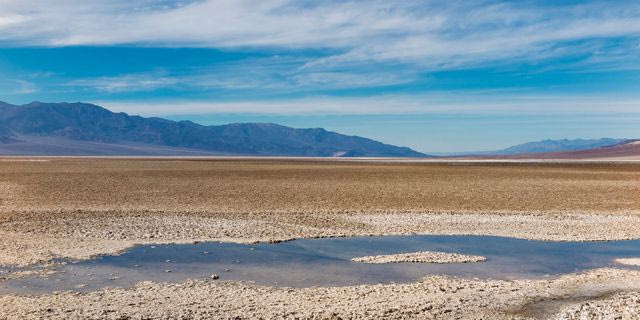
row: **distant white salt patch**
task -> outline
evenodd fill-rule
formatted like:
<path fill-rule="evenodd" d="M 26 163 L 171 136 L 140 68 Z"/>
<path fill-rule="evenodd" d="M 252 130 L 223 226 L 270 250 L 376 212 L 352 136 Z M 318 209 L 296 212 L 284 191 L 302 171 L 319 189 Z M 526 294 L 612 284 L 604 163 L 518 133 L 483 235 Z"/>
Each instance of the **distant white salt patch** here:
<path fill-rule="evenodd" d="M 620 258 L 615 260 L 616 264 L 617 263 L 634 266 L 640 266 L 640 258 Z"/>
<path fill-rule="evenodd" d="M 388 255 L 379 255 L 352 258 L 350 261 L 357 262 L 377 264 L 388 263 L 401 263 L 405 262 L 422 263 L 434 263 L 438 264 L 457 263 L 465 263 L 482 262 L 486 261 L 486 257 L 481 256 L 467 255 L 452 253 L 425 251 L 418 252 L 404 253 Z"/>

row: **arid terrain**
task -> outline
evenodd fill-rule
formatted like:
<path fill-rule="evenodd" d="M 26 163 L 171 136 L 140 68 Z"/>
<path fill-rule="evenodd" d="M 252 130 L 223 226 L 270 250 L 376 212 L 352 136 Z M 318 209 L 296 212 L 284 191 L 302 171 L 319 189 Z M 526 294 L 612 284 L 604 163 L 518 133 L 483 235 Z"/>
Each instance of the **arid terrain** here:
<path fill-rule="evenodd" d="M 308 237 L 402 234 L 458 234 L 495 235 L 555 241 L 580 240 L 614 240 L 640 238 L 640 163 L 604 162 L 577 163 L 403 162 L 237 159 L 124 159 L 70 158 L 0 158 L 0 265 L 26 266 L 60 257 L 78 259 L 119 252 L 135 244 L 220 240 L 242 242 L 277 241 Z M 520 318 L 537 316 L 576 319 L 618 314 L 631 320 L 640 308 L 640 275 L 636 270 L 600 269 L 546 280 L 489 281 L 434 276 L 409 284 L 328 288 L 290 289 L 264 287 L 235 282 L 142 283 L 132 288 L 85 293 L 61 293 L 38 296 L 0 295 L 0 319 L 49 318 L 132 318 L 185 319 L 198 318 L 439 318 Z M 535 305 L 549 300 L 558 302 L 543 313 Z"/>
<path fill-rule="evenodd" d="M 438 263 L 442 264 L 453 263 L 469 263 L 486 261 L 486 258 L 481 256 L 475 256 L 441 252 L 424 251 L 420 252 L 415 252 L 403 253 L 388 255 L 382 255 L 368 256 L 352 258 L 351 261 L 365 263 L 373 263 L 377 264 L 382 263 L 401 263 L 405 262 L 420 263 Z"/>

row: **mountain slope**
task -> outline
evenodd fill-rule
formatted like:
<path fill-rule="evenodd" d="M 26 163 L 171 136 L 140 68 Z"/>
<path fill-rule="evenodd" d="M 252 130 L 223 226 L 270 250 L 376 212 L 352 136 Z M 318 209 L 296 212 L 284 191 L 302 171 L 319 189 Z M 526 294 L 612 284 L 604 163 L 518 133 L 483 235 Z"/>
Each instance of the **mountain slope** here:
<path fill-rule="evenodd" d="M 6 146 L 8 140 L 14 145 L 19 144 L 21 150 L 26 151 L 30 145 L 41 147 L 47 141 L 55 141 L 59 145 L 67 141 L 90 143 L 114 146 L 161 146 L 174 148 L 172 152 L 180 149 L 198 150 L 207 154 L 275 155 L 288 156 L 364 156 L 421 157 L 425 155 L 405 147 L 399 147 L 356 136 L 348 136 L 318 128 L 314 129 L 296 129 L 273 124 L 254 124 L 250 123 L 215 126 L 204 126 L 188 121 L 174 121 L 158 118 L 146 118 L 119 113 L 115 113 L 96 105 L 80 103 L 48 103 L 34 102 L 23 106 L 0 104 L 0 128 L 5 128 L 0 133 L 0 137 L 4 137 L 4 155 L 10 148 Z M 94 145 L 86 151 L 88 155 L 94 154 L 91 150 L 100 148 Z M 42 154 L 56 154 L 55 148 Z M 72 149 L 62 153 L 76 154 Z"/>
<path fill-rule="evenodd" d="M 521 154 L 503 156 L 504 158 L 523 159 L 591 159 L 618 158 L 622 159 L 626 158 L 631 159 L 640 157 L 640 140 L 625 140 L 622 142 L 614 145 L 610 145 L 591 149 L 570 151 L 556 152 Z"/>
<path fill-rule="evenodd" d="M 527 154 L 532 153 L 563 152 L 593 149 L 608 146 L 616 145 L 624 142 L 627 140 L 625 139 L 600 138 L 602 139 L 577 139 L 571 140 L 567 139 L 557 140 L 551 140 L 549 139 L 540 141 L 530 142 L 514 146 L 504 149 L 496 151 L 488 152 L 485 154 L 502 155 Z"/>

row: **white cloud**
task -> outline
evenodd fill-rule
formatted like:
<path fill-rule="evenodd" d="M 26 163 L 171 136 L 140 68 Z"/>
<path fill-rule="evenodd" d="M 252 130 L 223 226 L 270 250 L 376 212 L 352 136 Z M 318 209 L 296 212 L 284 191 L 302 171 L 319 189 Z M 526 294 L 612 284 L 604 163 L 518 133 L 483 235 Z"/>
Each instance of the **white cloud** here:
<path fill-rule="evenodd" d="M 74 0 L 46 1 L 3 0 L 0 4 L 0 40 L 6 43 L 55 46 L 78 45 L 144 44 L 171 46 L 193 46 L 233 48 L 241 47 L 334 48 L 343 52 L 334 56 L 309 63 L 308 67 L 372 61 L 400 61 L 414 63 L 433 68 L 453 67 L 511 58 L 538 59 L 548 55 L 577 53 L 557 50 L 561 43 L 601 37 L 640 37 L 640 3 L 633 1 L 597 2 L 582 5 L 545 7 L 535 6 L 535 2 L 517 2 L 499 3 L 484 1 L 325 1 L 321 2 L 280 0 L 251 1 L 245 0 L 218 0 L 190 1 L 180 4 L 169 1 Z"/>
<path fill-rule="evenodd" d="M 175 78 L 151 74 L 127 74 L 127 75 L 108 77 L 102 77 L 90 79 L 81 79 L 73 80 L 65 84 L 65 86 L 70 87 L 88 88 L 103 92 L 110 93 L 126 92 L 147 91 L 163 88 L 173 87 L 179 84 L 180 80 Z"/>
<path fill-rule="evenodd" d="M 521 115 L 532 114 L 592 114 L 637 113 L 640 108 L 640 100 L 636 98 L 591 97 L 566 95 L 515 95 L 503 92 L 497 94 L 489 91 L 472 93 L 448 92 L 414 95 L 387 95 L 364 97 L 313 97 L 297 99 L 214 102 L 175 101 L 149 102 L 95 101 L 95 103 L 114 111 L 147 116 L 229 113 L 326 115 L 331 114 L 422 114 L 437 113 L 460 114 L 500 114 L 516 112 Z"/>
<path fill-rule="evenodd" d="M 27 18 L 26 17 L 22 15 L 15 14 L 13 15 L 0 15 L 0 28 L 5 28 L 10 27 L 13 25 L 15 25 L 26 22 Z"/>
<path fill-rule="evenodd" d="M 20 80 L 15 80 L 15 81 L 18 86 L 17 90 L 14 93 L 22 95 L 25 94 L 29 94 L 33 93 L 38 92 L 38 90 L 37 86 L 33 83 L 28 81 Z"/>
<path fill-rule="evenodd" d="M 30 81 L 19 79 L 0 79 L 0 87 L 3 88 L 3 94 L 8 96 L 13 95 L 27 95 L 38 92 L 39 90 L 38 86 Z"/>
<path fill-rule="evenodd" d="M 343 71 L 339 72 L 300 70 L 294 68 L 284 71 L 282 66 L 276 66 L 272 68 L 258 68 L 254 62 L 249 67 L 235 66 L 230 70 L 219 72 L 207 70 L 196 70 L 191 74 L 175 75 L 164 72 L 135 73 L 93 78 L 76 79 L 63 83 L 63 87 L 81 90 L 87 89 L 107 93 L 136 92 L 145 92 L 168 88 L 192 90 L 225 89 L 234 90 L 253 89 L 268 90 L 272 92 L 291 92 L 295 90 L 321 90 L 355 88 L 373 86 L 383 86 L 400 84 L 409 82 L 415 79 L 415 73 L 401 70 L 397 70 L 393 73 L 387 73 L 380 71 L 359 72 L 355 71 Z"/>

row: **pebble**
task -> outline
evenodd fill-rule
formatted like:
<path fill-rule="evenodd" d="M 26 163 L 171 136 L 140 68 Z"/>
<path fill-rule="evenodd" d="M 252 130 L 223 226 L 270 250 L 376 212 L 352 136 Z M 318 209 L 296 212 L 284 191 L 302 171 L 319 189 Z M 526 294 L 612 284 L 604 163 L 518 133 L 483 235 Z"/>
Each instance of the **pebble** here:
<path fill-rule="evenodd" d="M 214 280 L 218 280 L 219 278 L 220 277 L 216 274 L 213 274 L 209 277 Z"/>

